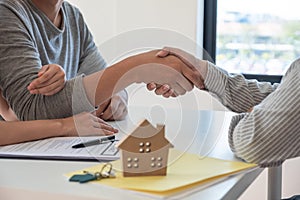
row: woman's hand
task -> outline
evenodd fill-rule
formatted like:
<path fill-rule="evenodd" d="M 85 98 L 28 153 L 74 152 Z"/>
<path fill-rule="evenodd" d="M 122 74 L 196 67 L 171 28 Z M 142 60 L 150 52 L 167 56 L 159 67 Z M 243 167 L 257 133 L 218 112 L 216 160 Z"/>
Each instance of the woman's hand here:
<path fill-rule="evenodd" d="M 63 128 L 63 132 L 66 133 L 65 136 L 97 136 L 110 135 L 114 134 L 118 132 L 118 130 L 113 127 L 100 118 L 94 115 L 95 114 L 88 113 L 84 113 L 78 114 L 72 117 L 62 119 Z"/>

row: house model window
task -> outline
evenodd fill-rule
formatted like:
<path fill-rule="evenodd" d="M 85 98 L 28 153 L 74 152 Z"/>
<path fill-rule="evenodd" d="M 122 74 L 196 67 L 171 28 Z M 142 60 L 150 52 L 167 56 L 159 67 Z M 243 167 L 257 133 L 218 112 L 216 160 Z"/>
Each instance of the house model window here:
<path fill-rule="evenodd" d="M 121 159 L 123 167 L 123 176 L 127 177 L 130 176 L 151 176 L 166 175 L 167 169 L 167 165 L 169 148 L 174 147 L 165 137 L 165 126 L 161 125 L 157 125 L 157 127 L 152 126 L 147 120 L 143 120 L 139 125 L 134 131 L 118 143 L 118 147 L 121 151 Z"/>

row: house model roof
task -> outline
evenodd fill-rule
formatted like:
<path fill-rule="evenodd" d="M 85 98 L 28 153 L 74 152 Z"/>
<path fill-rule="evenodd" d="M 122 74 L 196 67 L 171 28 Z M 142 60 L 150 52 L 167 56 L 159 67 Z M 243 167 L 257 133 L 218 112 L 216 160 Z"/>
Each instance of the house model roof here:
<path fill-rule="evenodd" d="M 138 150 L 133 150 L 132 145 L 132 144 L 139 143 L 143 143 L 145 144 L 151 142 L 151 151 L 154 151 L 167 147 L 169 148 L 174 146 L 165 138 L 165 126 L 163 125 L 157 125 L 157 127 L 154 127 L 149 121 L 145 120 L 143 120 L 137 127 L 137 128 L 133 130 L 130 134 L 125 137 L 118 143 L 117 147 L 123 150 L 131 152 L 142 153 L 140 152 L 135 152 Z"/>

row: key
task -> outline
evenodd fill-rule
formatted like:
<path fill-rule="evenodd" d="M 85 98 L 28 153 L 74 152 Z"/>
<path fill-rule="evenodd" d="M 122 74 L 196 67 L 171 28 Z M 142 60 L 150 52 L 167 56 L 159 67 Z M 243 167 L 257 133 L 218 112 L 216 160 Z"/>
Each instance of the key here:
<path fill-rule="evenodd" d="M 117 177 L 115 175 L 114 169 L 113 171 L 112 166 L 109 162 L 102 167 L 102 168 L 100 172 L 98 172 L 92 173 L 87 171 L 83 171 L 84 174 L 76 174 L 72 176 L 69 180 L 69 181 L 74 182 L 84 183 L 95 180 L 99 180 L 103 178 L 113 178 Z"/>

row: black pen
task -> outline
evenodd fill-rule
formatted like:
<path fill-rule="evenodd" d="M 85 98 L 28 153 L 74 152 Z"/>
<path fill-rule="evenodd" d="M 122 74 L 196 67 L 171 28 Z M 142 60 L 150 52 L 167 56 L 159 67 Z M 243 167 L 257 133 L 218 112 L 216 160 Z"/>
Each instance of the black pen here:
<path fill-rule="evenodd" d="M 115 141 L 115 135 L 111 135 L 113 136 L 103 137 L 99 139 L 89 141 L 73 145 L 72 148 L 81 148 L 95 145 L 102 144 L 105 142 L 109 141 L 111 142 Z"/>

